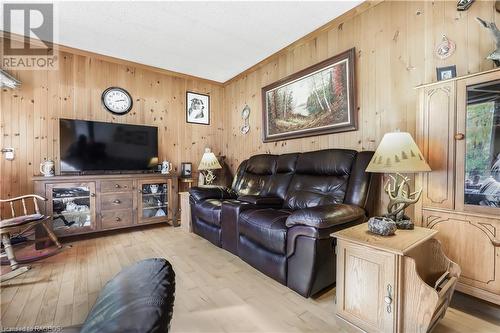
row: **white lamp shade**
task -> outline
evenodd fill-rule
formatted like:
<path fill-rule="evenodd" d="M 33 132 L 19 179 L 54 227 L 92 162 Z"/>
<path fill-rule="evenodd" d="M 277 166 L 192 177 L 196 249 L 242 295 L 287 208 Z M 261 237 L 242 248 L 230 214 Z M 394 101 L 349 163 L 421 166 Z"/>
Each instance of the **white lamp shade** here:
<path fill-rule="evenodd" d="M 199 165 L 197 170 L 208 170 L 221 169 L 222 167 L 216 157 L 214 153 L 208 148 L 206 148 Z"/>
<path fill-rule="evenodd" d="M 385 134 L 374 154 L 366 170 L 367 172 L 382 173 L 406 173 L 427 172 L 431 171 L 431 169 L 423 157 L 423 155 L 410 134 L 406 132 L 391 132 Z"/>

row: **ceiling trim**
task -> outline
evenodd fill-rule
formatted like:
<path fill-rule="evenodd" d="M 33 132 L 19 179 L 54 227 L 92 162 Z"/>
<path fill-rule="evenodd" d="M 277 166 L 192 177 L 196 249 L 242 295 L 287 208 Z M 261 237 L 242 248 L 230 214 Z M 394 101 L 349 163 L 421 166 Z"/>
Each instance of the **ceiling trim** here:
<path fill-rule="evenodd" d="M 308 42 L 312 39 L 316 38 L 321 32 L 330 30 L 339 25 L 342 21 L 346 21 L 362 13 L 367 10 L 372 8 L 385 1 L 383 0 L 373 0 L 375 1 L 368 0 L 351 9 L 343 14 L 337 17 L 320 27 L 288 45 L 240 73 L 223 83 L 224 87 L 246 75 L 269 63 L 277 57 L 288 52 L 297 47 Z"/>

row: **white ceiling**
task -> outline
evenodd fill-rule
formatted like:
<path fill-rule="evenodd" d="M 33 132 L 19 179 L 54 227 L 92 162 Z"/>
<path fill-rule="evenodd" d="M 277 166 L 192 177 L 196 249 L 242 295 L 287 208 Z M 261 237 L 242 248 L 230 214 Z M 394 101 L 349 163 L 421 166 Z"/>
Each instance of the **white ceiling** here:
<path fill-rule="evenodd" d="M 358 1 L 258 2 L 128 2 L 124 1 L 114 2 L 56 2 L 56 19 L 58 23 L 58 36 L 54 36 L 56 43 L 157 67 L 221 82 L 226 81 L 296 40 L 307 34 L 362 2 Z M 22 28 L 13 26 L 13 32 L 22 33 Z"/>

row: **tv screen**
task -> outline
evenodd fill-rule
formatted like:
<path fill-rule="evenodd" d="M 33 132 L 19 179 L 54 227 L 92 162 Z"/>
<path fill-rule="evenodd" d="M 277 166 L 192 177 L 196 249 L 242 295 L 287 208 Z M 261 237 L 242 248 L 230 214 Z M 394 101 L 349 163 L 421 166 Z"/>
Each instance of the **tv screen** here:
<path fill-rule="evenodd" d="M 107 171 L 132 171 L 156 169 L 158 162 L 158 132 L 157 127 L 76 120 L 60 119 L 60 145 L 61 173 L 92 171 L 90 172 Z"/>

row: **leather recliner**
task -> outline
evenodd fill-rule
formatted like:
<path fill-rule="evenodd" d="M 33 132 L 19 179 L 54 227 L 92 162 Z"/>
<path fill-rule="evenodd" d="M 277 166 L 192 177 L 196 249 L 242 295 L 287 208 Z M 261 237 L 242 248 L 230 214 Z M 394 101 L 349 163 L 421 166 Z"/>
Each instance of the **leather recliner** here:
<path fill-rule="evenodd" d="M 311 296 L 335 283 L 335 240 L 329 235 L 333 232 L 363 222 L 367 214 L 366 209 L 372 174 L 364 172 L 374 152 L 360 152 L 344 149 L 329 149 L 311 152 L 276 155 L 264 154 L 256 155 L 241 163 L 234 178 L 231 188 L 217 187 L 194 187 L 190 189 L 190 200 L 193 228 L 195 233 L 238 256 L 257 269 L 305 297 Z"/>

